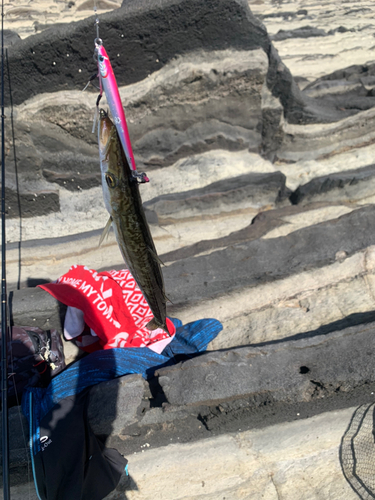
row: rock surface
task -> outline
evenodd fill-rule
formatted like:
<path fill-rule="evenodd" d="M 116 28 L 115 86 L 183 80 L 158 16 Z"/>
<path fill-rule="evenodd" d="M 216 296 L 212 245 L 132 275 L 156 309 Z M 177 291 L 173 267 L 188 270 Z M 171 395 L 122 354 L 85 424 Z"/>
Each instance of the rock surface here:
<path fill-rule="evenodd" d="M 171 444 L 165 447 L 132 456 L 130 491 L 126 490 L 125 496 L 121 497 L 120 490 L 108 496 L 108 500 L 118 498 L 145 500 L 156 496 L 161 499 L 177 499 L 212 500 L 228 498 L 235 500 L 245 497 L 252 500 L 287 498 L 291 500 L 311 500 L 321 498 L 356 500 L 356 495 L 345 481 L 337 461 L 338 444 L 345 429 L 345 421 L 350 418 L 350 409 L 335 413 L 327 414 L 301 421 L 276 426 L 266 429 L 228 434 L 191 444 Z M 183 459 L 184 467 L 175 467 Z M 180 486 L 188 483 L 188 491 Z"/>
<path fill-rule="evenodd" d="M 181 488 L 179 477 L 189 472 L 197 481 L 196 486 L 203 484 L 208 490 L 189 491 L 189 498 L 199 498 L 208 491 L 212 498 L 227 491 L 231 498 L 237 498 L 245 487 L 252 498 L 261 498 L 265 488 L 281 490 L 289 498 L 298 498 L 296 483 L 317 469 L 320 477 L 309 481 L 304 498 L 314 498 L 324 484 L 330 498 L 338 498 L 338 493 L 349 491 L 339 465 L 338 450 L 342 436 L 354 411 L 353 403 L 371 401 L 375 385 L 375 374 L 371 360 L 374 348 L 374 322 L 312 337 L 259 347 L 245 347 L 205 354 L 171 367 L 160 369 L 148 385 L 138 375 L 128 376 L 92 388 L 89 409 L 90 422 L 96 433 L 130 459 L 130 480 L 124 480 L 108 498 L 150 498 L 150 479 L 160 473 L 157 466 L 163 464 L 159 498 L 186 497 L 186 491 L 174 492 L 176 488 Z M 27 467 L 27 424 L 16 408 L 10 411 L 11 435 L 11 458 L 15 498 L 22 498 L 27 486 L 19 480 Z M 223 468 L 225 486 L 221 485 L 221 475 L 214 480 L 219 468 Z M 155 472 L 144 472 L 149 460 L 155 465 Z M 196 469 L 198 476 L 189 471 L 194 462 L 203 464 Z M 159 383 L 165 397 L 163 404 L 156 389 Z M 290 481 L 284 482 L 285 474 L 292 470 Z M 174 472 L 166 475 L 173 463 Z M 182 459 L 184 467 L 175 467 Z M 245 469 L 238 474 L 241 463 Z M 223 467 L 223 460 L 229 464 Z"/>
<path fill-rule="evenodd" d="M 178 444 L 178 441 L 156 449 L 148 448 L 146 440 L 144 446 L 131 456 L 130 481 L 125 478 L 114 492 L 107 496 L 106 500 L 144 500 L 157 497 L 163 500 L 189 498 L 196 500 L 225 498 L 238 499 L 245 497 L 254 500 L 265 498 L 272 500 L 285 497 L 292 500 L 313 500 L 321 498 L 357 500 L 357 496 L 345 481 L 337 459 L 339 443 L 355 408 L 351 408 L 261 429 L 234 432 L 191 443 Z M 12 499 L 21 500 L 27 497 L 33 500 L 37 498 L 29 483 L 12 488 Z M 184 467 L 175 466 L 183 460 Z M 181 485 L 189 485 L 187 490 Z"/>
<path fill-rule="evenodd" d="M 373 338 L 375 316 L 374 239 L 375 76 L 373 2 L 340 1 L 332 2 L 253 0 L 241 0 L 199 1 L 176 0 L 111 2 L 99 1 L 100 31 L 118 79 L 138 168 L 147 171 L 151 181 L 140 189 L 158 253 L 163 260 L 167 294 L 173 301 L 167 312 L 186 323 L 204 317 L 216 317 L 225 328 L 211 344 L 208 353 L 162 370 L 148 382 L 134 375 L 92 388 L 90 420 L 96 432 L 130 458 L 130 480 L 124 479 L 108 499 L 178 499 L 259 498 L 301 500 L 355 498 L 340 469 L 339 444 L 356 406 L 374 401 Z M 13 0 L 5 15 L 13 106 L 6 109 L 8 214 L 7 227 L 7 264 L 12 322 L 62 328 L 64 307 L 34 285 L 65 273 L 72 264 L 83 264 L 98 270 L 125 266 L 112 233 L 99 249 L 98 240 L 108 217 L 102 200 L 95 134 L 91 133 L 96 91 L 80 92 L 96 67 L 92 59 L 94 31 L 91 1 L 81 0 L 67 4 L 46 2 L 32 8 Z M 20 417 L 15 409 L 11 411 L 13 498 L 31 497 Z M 65 344 L 68 363 L 81 354 L 69 343 Z"/>

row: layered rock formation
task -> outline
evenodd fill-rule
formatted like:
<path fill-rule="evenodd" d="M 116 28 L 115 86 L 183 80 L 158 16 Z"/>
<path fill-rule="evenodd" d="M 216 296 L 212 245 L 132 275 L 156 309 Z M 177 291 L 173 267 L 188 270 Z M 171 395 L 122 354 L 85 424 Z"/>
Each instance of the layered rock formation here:
<path fill-rule="evenodd" d="M 138 168 L 147 171 L 151 181 L 140 189 L 157 248 L 163 262 L 167 294 L 173 300 L 167 311 L 186 323 L 206 316 L 218 318 L 225 327 L 204 355 L 159 372 L 150 383 L 130 376 L 93 390 L 91 421 L 96 431 L 131 458 L 131 482 L 123 481 L 111 498 L 144 499 L 159 496 L 166 499 L 269 498 L 357 498 L 342 476 L 337 448 L 356 405 L 373 401 L 375 378 L 373 367 L 374 261 L 374 120 L 373 5 L 369 2 L 328 3 L 259 1 L 247 3 L 241 0 L 200 1 L 164 0 L 158 3 L 127 1 L 120 8 L 100 16 L 100 32 L 119 81 Z M 98 270 L 124 266 L 113 235 L 98 249 L 98 241 L 107 216 L 102 199 L 95 134 L 91 133 L 97 91 L 80 92 L 96 67 L 92 59 L 94 30 L 89 3 L 76 3 L 65 9 L 83 17 L 75 24 L 64 14 L 65 23 L 50 30 L 40 13 L 28 11 L 26 23 L 9 10 L 7 28 L 16 30 L 24 40 L 9 36 L 8 56 L 13 105 L 7 108 L 8 267 L 12 323 L 61 327 L 65 309 L 39 289 L 23 287 L 58 278 L 73 264 L 84 264 Z M 26 460 L 22 441 L 13 441 L 15 492 L 21 499 L 29 487 L 22 483 Z M 65 351 L 70 362 L 78 352 L 70 344 Z M 104 395 L 113 403 L 98 411 Z M 21 425 L 15 411 L 11 425 Z M 114 5 L 103 2 L 100 7 L 111 10 Z M 37 35 L 28 37 L 33 24 Z"/>

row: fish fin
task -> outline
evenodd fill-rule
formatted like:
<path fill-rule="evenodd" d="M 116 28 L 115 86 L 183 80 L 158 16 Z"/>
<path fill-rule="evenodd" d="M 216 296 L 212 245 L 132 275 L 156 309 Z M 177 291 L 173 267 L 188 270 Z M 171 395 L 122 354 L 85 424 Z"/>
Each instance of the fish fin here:
<path fill-rule="evenodd" d="M 161 326 L 157 324 L 155 317 L 154 317 L 146 324 L 146 328 L 150 330 L 154 330 L 158 328 L 162 328 L 169 336 L 171 336 L 166 325 L 166 324 Z"/>
<path fill-rule="evenodd" d="M 112 217 L 110 216 L 106 225 L 104 229 L 100 239 L 98 247 L 99 245 L 100 247 L 105 238 L 105 237 L 109 235 L 109 232 L 111 227 L 112 221 Z"/>
<path fill-rule="evenodd" d="M 173 305 L 174 305 L 170 298 L 166 295 L 164 291 L 162 291 L 164 299 Z"/>
<path fill-rule="evenodd" d="M 165 265 L 157 254 L 152 248 L 148 247 L 148 250 L 152 256 L 160 265 L 165 266 Z"/>
<path fill-rule="evenodd" d="M 166 300 L 167 301 L 171 304 L 174 305 L 174 304 L 169 297 L 165 294 L 164 295 L 164 296 Z"/>
<path fill-rule="evenodd" d="M 156 322 L 156 320 L 154 316 L 146 325 L 146 328 L 149 330 L 154 330 L 158 328 L 159 328 L 159 326 Z"/>

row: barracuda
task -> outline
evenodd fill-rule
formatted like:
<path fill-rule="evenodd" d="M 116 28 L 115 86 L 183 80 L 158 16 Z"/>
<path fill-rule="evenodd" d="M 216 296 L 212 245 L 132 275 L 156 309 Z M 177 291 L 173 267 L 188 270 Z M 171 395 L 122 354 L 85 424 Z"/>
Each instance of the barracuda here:
<path fill-rule="evenodd" d="M 151 309 L 154 317 L 146 326 L 150 331 L 159 327 L 169 334 L 166 322 L 166 298 L 162 273 L 160 264 L 150 230 L 144 213 L 137 180 L 133 176 L 119 138 L 116 128 L 105 111 L 101 109 L 100 114 L 98 132 L 99 151 L 101 167 L 103 194 L 106 207 L 110 215 L 109 221 L 103 234 L 102 240 L 112 224 L 119 247 L 126 264 L 138 285 Z"/>

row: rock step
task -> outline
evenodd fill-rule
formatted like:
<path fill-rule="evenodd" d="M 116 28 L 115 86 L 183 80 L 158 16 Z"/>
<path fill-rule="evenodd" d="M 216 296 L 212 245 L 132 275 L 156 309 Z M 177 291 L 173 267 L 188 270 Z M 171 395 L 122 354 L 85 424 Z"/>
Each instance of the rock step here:
<path fill-rule="evenodd" d="M 244 449 L 253 450 L 255 435 L 271 436 L 270 443 L 282 445 L 284 461 L 289 447 L 282 441 L 290 434 L 291 449 L 301 446 L 292 429 L 304 428 L 304 434 L 312 424 L 319 436 L 324 436 L 324 421 L 330 421 L 337 431 L 330 435 L 330 444 L 336 451 L 352 413 L 354 401 L 371 402 L 375 384 L 375 373 L 371 361 L 375 345 L 374 337 L 375 322 L 319 336 L 257 347 L 246 347 L 204 354 L 171 367 L 160 369 L 156 375 L 167 401 L 161 405 L 154 398 L 158 392 L 138 375 L 125 376 L 92 388 L 89 415 L 95 432 L 105 438 L 109 446 L 115 446 L 130 459 L 131 464 L 144 463 L 157 452 L 163 455 L 167 444 L 181 442 L 181 450 L 206 448 L 210 441 L 203 439 L 226 440 L 230 431 L 241 441 L 242 436 L 253 436 Z M 21 425 L 25 425 L 25 435 L 27 440 L 27 426 L 15 407 L 11 412 L 11 455 L 14 477 L 24 471 L 26 461 Z M 274 435 L 282 429 L 283 439 L 275 441 Z M 335 472 L 336 480 L 345 485 L 343 476 Z M 333 464 L 340 471 L 337 455 L 335 451 Z M 332 413 L 311 417 L 313 415 L 330 409 Z M 349 408 L 338 413 L 335 408 Z M 306 450 L 300 454 L 306 461 Z M 147 496 L 143 488 L 139 494 Z M 317 459 L 315 449 L 313 456 Z"/>
<path fill-rule="evenodd" d="M 173 263 L 166 267 L 163 272 L 167 289 L 175 306 L 170 309 L 177 312 L 179 306 L 196 303 L 238 290 L 278 280 L 309 269 L 322 267 L 335 262 L 337 252 L 342 251 L 348 256 L 375 244 L 375 229 L 374 206 L 368 206 L 329 221 L 296 231 L 282 238 L 260 239 L 244 242 L 204 255 L 188 258 Z"/>
<path fill-rule="evenodd" d="M 343 476 L 338 458 L 340 443 L 355 408 L 347 409 L 323 414 L 304 419 L 297 416 L 295 421 L 275 425 L 266 428 L 243 431 L 238 422 L 236 431 L 226 434 L 215 435 L 197 442 L 181 443 L 178 435 L 163 447 L 153 448 L 146 437 L 139 441 L 138 450 L 128 455 L 130 479 L 124 476 L 115 491 L 108 495 L 105 500 L 117 500 L 125 495 L 128 500 L 148 500 L 156 496 L 162 500 L 215 500 L 226 498 L 233 500 L 241 500 L 245 496 L 252 500 L 263 498 L 275 499 L 281 495 L 291 500 L 301 500 L 301 491 L 305 500 L 314 500 L 321 498 L 357 500 L 358 496 L 350 487 Z M 11 500 L 37 500 L 33 483 L 25 483 L 24 479 L 16 485 L 12 483 Z M 19 473 L 19 479 L 28 473 L 25 466 Z"/>
<path fill-rule="evenodd" d="M 195 216 L 199 218 L 203 215 L 227 212 L 237 209 L 256 208 L 264 206 L 277 206 L 285 203 L 289 204 L 288 199 L 290 192 L 285 186 L 285 176 L 279 172 L 263 174 L 252 173 L 215 182 L 203 188 L 159 196 L 143 204 L 149 221 L 159 224 L 171 223 L 179 219 Z"/>
<path fill-rule="evenodd" d="M 250 500 L 285 498 L 292 500 L 301 500 L 301 492 L 305 500 L 314 500 L 318 498 L 357 500 L 357 495 L 346 482 L 337 459 L 340 441 L 354 408 L 332 413 L 328 413 L 307 419 L 273 426 L 265 429 L 242 432 L 239 421 L 237 432 L 216 436 L 194 443 L 179 444 L 176 438 L 167 446 L 158 449 L 142 448 L 130 457 L 129 472 L 132 479 L 105 498 L 108 500 L 116 500 L 124 489 L 128 500 L 146 500 L 157 497 L 163 500 L 182 500 L 188 498 L 192 500 L 213 500 L 224 499 L 239 500 L 245 498 Z"/>
<path fill-rule="evenodd" d="M 293 204 L 307 204 L 312 202 L 328 200 L 331 202 L 344 201 L 357 201 L 375 196 L 375 163 L 356 170 L 349 170 L 318 177 L 299 187 L 292 194 L 290 199 Z"/>
<path fill-rule="evenodd" d="M 224 333 L 213 342 L 213 348 L 219 349 L 292 337 L 301 333 L 318 331 L 322 325 L 343 321 L 348 326 L 356 314 L 367 314 L 373 310 L 374 276 L 374 256 L 373 205 L 355 210 L 335 205 L 328 207 L 305 207 L 299 212 L 299 205 L 263 213 L 244 229 L 223 238 L 205 242 L 168 254 L 159 253 L 162 260 L 169 263 L 163 270 L 167 292 L 173 302 L 168 308 L 168 314 L 179 317 L 185 322 L 207 315 L 207 308 L 225 327 Z M 72 262 L 88 265 L 89 259 L 98 258 L 96 264 L 100 264 L 103 248 L 88 257 L 88 251 L 96 246 L 101 232 L 87 234 L 87 242 L 63 237 L 59 246 L 45 242 L 45 246 L 38 246 L 40 263 L 33 262 L 33 268 L 45 269 L 48 262 L 74 243 L 74 254 L 59 257 L 61 269 L 54 279 L 67 272 Z M 42 295 L 46 293 L 38 289 L 25 289 L 13 292 L 12 312 L 15 324 L 34 324 L 33 307 L 26 297 L 35 293 Z M 96 265 L 93 269 L 124 268 L 123 262 L 113 235 L 106 248 L 106 265 Z M 118 256 L 118 265 L 108 264 L 110 255 L 116 249 Z M 40 297 L 41 306 L 46 312 L 54 305 L 45 303 Z M 36 249 L 32 247 L 22 250 L 27 256 L 26 249 L 32 256 Z M 279 237 L 272 237 L 274 232 L 284 230 Z M 12 250 L 17 263 L 18 248 Z M 36 284 L 36 280 L 29 279 L 29 285 Z M 304 227 L 314 220 L 316 225 Z M 52 260 L 51 265 L 56 270 L 56 266 Z M 15 266 L 14 277 L 18 275 Z M 18 295 L 22 302 L 18 304 Z"/>
<path fill-rule="evenodd" d="M 346 329 L 326 335 L 306 339 L 256 347 L 246 347 L 206 354 L 184 362 L 178 365 L 158 370 L 157 374 L 161 386 L 168 402 L 174 406 L 193 405 L 212 405 L 222 401 L 243 397 L 257 397 L 256 404 L 262 405 L 285 400 L 300 402 L 332 396 L 339 391 L 348 392 L 364 384 L 375 382 L 375 371 L 370 360 L 375 348 L 374 333 L 374 323 Z"/>

